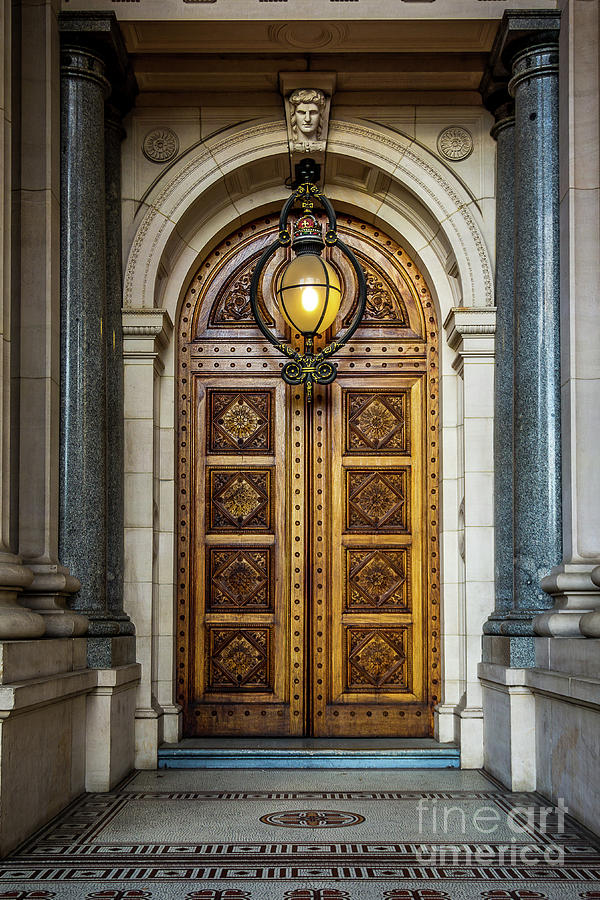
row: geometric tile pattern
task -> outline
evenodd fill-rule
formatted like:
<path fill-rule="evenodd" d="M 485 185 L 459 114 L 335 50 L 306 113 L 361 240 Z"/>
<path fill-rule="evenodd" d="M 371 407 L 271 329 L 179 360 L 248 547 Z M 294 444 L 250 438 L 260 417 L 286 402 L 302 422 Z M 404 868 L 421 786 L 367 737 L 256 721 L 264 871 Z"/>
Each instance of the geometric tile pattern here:
<path fill-rule="evenodd" d="M 209 442 L 208 451 L 218 453 L 272 453 L 271 439 L 272 431 L 271 415 L 272 399 L 272 391 L 232 390 L 222 390 L 208 389 L 208 402 Z"/>
<path fill-rule="evenodd" d="M 352 391 L 344 391 L 346 434 L 346 452 L 366 455 L 381 452 L 391 455 L 406 455 L 410 454 L 409 437 L 410 432 L 409 409 L 409 391 L 380 392 Z"/>
<path fill-rule="evenodd" d="M 270 531 L 271 521 L 271 473 L 269 469 L 249 469 L 241 470 L 236 467 L 225 469 L 210 469 L 207 474 L 207 500 L 210 511 L 210 530 L 221 532 L 241 531 L 258 532 Z"/>
<path fill-rule="evenodd" d="M 252 547 L 240 548 L 208 547 L 207 552 L 207 583 L 209 591 L 207 611 L 216 612 L 238 611 L 242 609 L 248 612 L 272 610 L 271 571 L 270 548 L 256 548 Z"/>
<path fill-rule="evenodd" d="M 382 611 L 408 612 L 410 608 L 409 577 L 409 548 L 390 549 L 346 549 L 346 610 L 351 611 L 369 612 Z"/>
<path fill-rule="evenodd" d="M 361 691 L 410 691 L 410 668 L 407 649 L 409 627 L 382 627 L 346 626 L 347 689 Z"/>
<path fill-rule="evenodd" d="M 494 790 L 400 790 L 286 791 L 252 790 L 253 771 L 247 775 L 248 790 L 127 791 L 127 786 L 103 794 L 85 794 L 11 856 L 0 861 L 0 899 L 5 900 L 97 900 L 282 900 L 445 900 L 596 900 L 600 881 L 600 844 L 567 815 L 561 824 L 540 795 Z M 257 840 L 249 833 L 247 842 L 223 839 L 221 822 L 236 820 L 236 810 L 250 808 L 254 822 L 292 800 L 302 809 L 315 800 L 323 811 L 339 809 L 339 802 L 356 801 L 367 817 L 365 803 L 381 806 L 380 820 L 389 821 L 389 838 L 375 841 L 345 838 L 343 826 L 332 841 L 314 829 L 311 841 L 286 837 L 282 840 Z M 163 806 L 177 804 L 180 818 L 206 819 L 205 807 L 211 810 L 216 840 L 179 842 L 176 830 L 168 840 L 122 841 L 104 836 L 120 814 L 141 806 L 160 832 Z M 450 836 L 439 832 L 445 808 L 464 810 L 469 801 L 476 801 L 474 809 L 485 808 L 486 814 L 523 823 L 523 833 L 507 842 L 482 833 L 476 841 L 466 839 L 459 826 Z M 399 836 L 405 814 L 421 803 L 426 810 L 436 805 L 439 815 L 437 833 L 426 827 L 416 841 Z"/>
<path fill-rule="evenodd" d="M 208 689 L 216 691 L 271 691 L 270 678 L 270 655 L 271 629 L 267 627 L 250 626 L 242 628 L 237 627 L 209 626 L 207 630 L 209 675 L 208 680 Z"/>
<path fill-rule="evenodd" d="M 346 469 L 346 531 L 366 533 L 372 532 L 387 533 L 406 532 L 409 519 L 408 467 L 394 469 Z"/>

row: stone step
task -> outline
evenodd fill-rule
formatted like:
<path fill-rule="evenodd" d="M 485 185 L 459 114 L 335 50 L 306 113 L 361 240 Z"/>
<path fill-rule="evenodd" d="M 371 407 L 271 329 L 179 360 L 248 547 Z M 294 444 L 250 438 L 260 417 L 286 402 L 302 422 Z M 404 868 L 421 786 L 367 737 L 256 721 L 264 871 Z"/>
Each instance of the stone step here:
<path fill-rule="evenodd" d="M 453 744 L 441 744 L 430 739 L 395 740 L 337 739 L 280 739 L 185 739 L 176 744 L 163 744 L 158 750 L 158 768 L 188 768 L 192 769 L 213 768 L 326 768 L 353 769 L 384 768 L 395 769 L 437 769 L 460 768 L 460 749 Z"/>

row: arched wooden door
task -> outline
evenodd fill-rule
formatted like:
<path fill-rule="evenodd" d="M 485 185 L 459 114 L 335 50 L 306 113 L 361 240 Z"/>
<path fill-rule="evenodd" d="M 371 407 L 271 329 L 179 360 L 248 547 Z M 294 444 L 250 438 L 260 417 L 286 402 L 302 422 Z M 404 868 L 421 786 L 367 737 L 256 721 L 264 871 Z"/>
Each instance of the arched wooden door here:
<path fill-rule="evenodd" d="M 277 231 L 276 217 L 259 219 L 226 238 L 201 264 L 184 298 L 179 323 L 179 451 L 177 571 L 178 591 L 177 695 L 185 710 L 185 736 L 430 736 L 433 707 L 439 699 L 438 404 L 437 320 L 426 283 L 407 253 L 381 231 L 352 217 L 340 216 L 339 231 L 361 260 L 368 280 L 368 305 L 364 322 L 349 346 L 336 356 L 340 372 L 334 385 L 317 388 L 312 406 L 306 406 L 303 389 L 287 387 L 278 375 L 283 362 L 253 324 L 248 299 L 250 276 L 259 254 Z M 285 327 L 273 303 L 273 284 L 286 257 L 283 250 L 265 272 L 262 288 L 264 310 L 282 334 Z M 350 266 L 340 268 L 346 299 L 336 328 L 348 318 L 355 293 Z"/>

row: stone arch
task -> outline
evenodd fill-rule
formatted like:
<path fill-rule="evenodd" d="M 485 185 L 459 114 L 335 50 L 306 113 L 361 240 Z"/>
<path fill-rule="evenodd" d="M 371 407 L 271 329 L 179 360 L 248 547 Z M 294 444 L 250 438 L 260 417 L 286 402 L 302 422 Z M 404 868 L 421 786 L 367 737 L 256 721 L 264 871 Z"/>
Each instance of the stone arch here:
<path fill-rule="evenodd" d="M 256 215 L 278 207 L 287 195 L 284 185 L 288 156 L 286 131 L 280 122 L 265 122 L 231 128 L 189 149 L 175 165 L 169 168 L 145 198 L 133 222 L 125 275 L 124 305 L 131 308 L 168 307 L 172 319 L 176 314 L 173 296 L 163 297 L 164 271 L 190 274 L 194 259 L 221 238 L 222 234 Z M 427 249 L 435 249 L 435 241 L 447 246 L 444 279 L 455 285 L 450 303 L 441 303 L 442 322 L 450 306 L 491 306 L 493 302 L 492 266 L 482 229 L 482 218 L 472 195 L 444 163 L 417 142 L 399 132 L 359 120 L 333 120 L 330 130 L 329 153 L 341 160 L 359 160 L 372 170 L 388 177 L 390 184 L 403 187 L 408 198 L 409 216 L 394 201 L 394 190 L 381 191 L 375 196 L 370 195 L 367 185 L 328 184 L 328 194 L 343 204 L 365 212 L 407 240 L 428 272 Z"/>

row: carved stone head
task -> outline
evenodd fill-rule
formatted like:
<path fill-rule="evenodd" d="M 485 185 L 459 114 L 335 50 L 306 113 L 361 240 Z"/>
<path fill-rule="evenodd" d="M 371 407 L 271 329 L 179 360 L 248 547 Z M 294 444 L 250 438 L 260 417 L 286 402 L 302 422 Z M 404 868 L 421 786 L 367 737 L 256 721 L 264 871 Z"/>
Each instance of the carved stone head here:
<path fill-rule="evenodd" d="M 326 98 L 323 92 L 317 89 L 298 89 L 289 96 L 290 112 L 290 117 L 294 142 L 320 141 L 323 127 L 323 115 L 326 105 Z"/>

